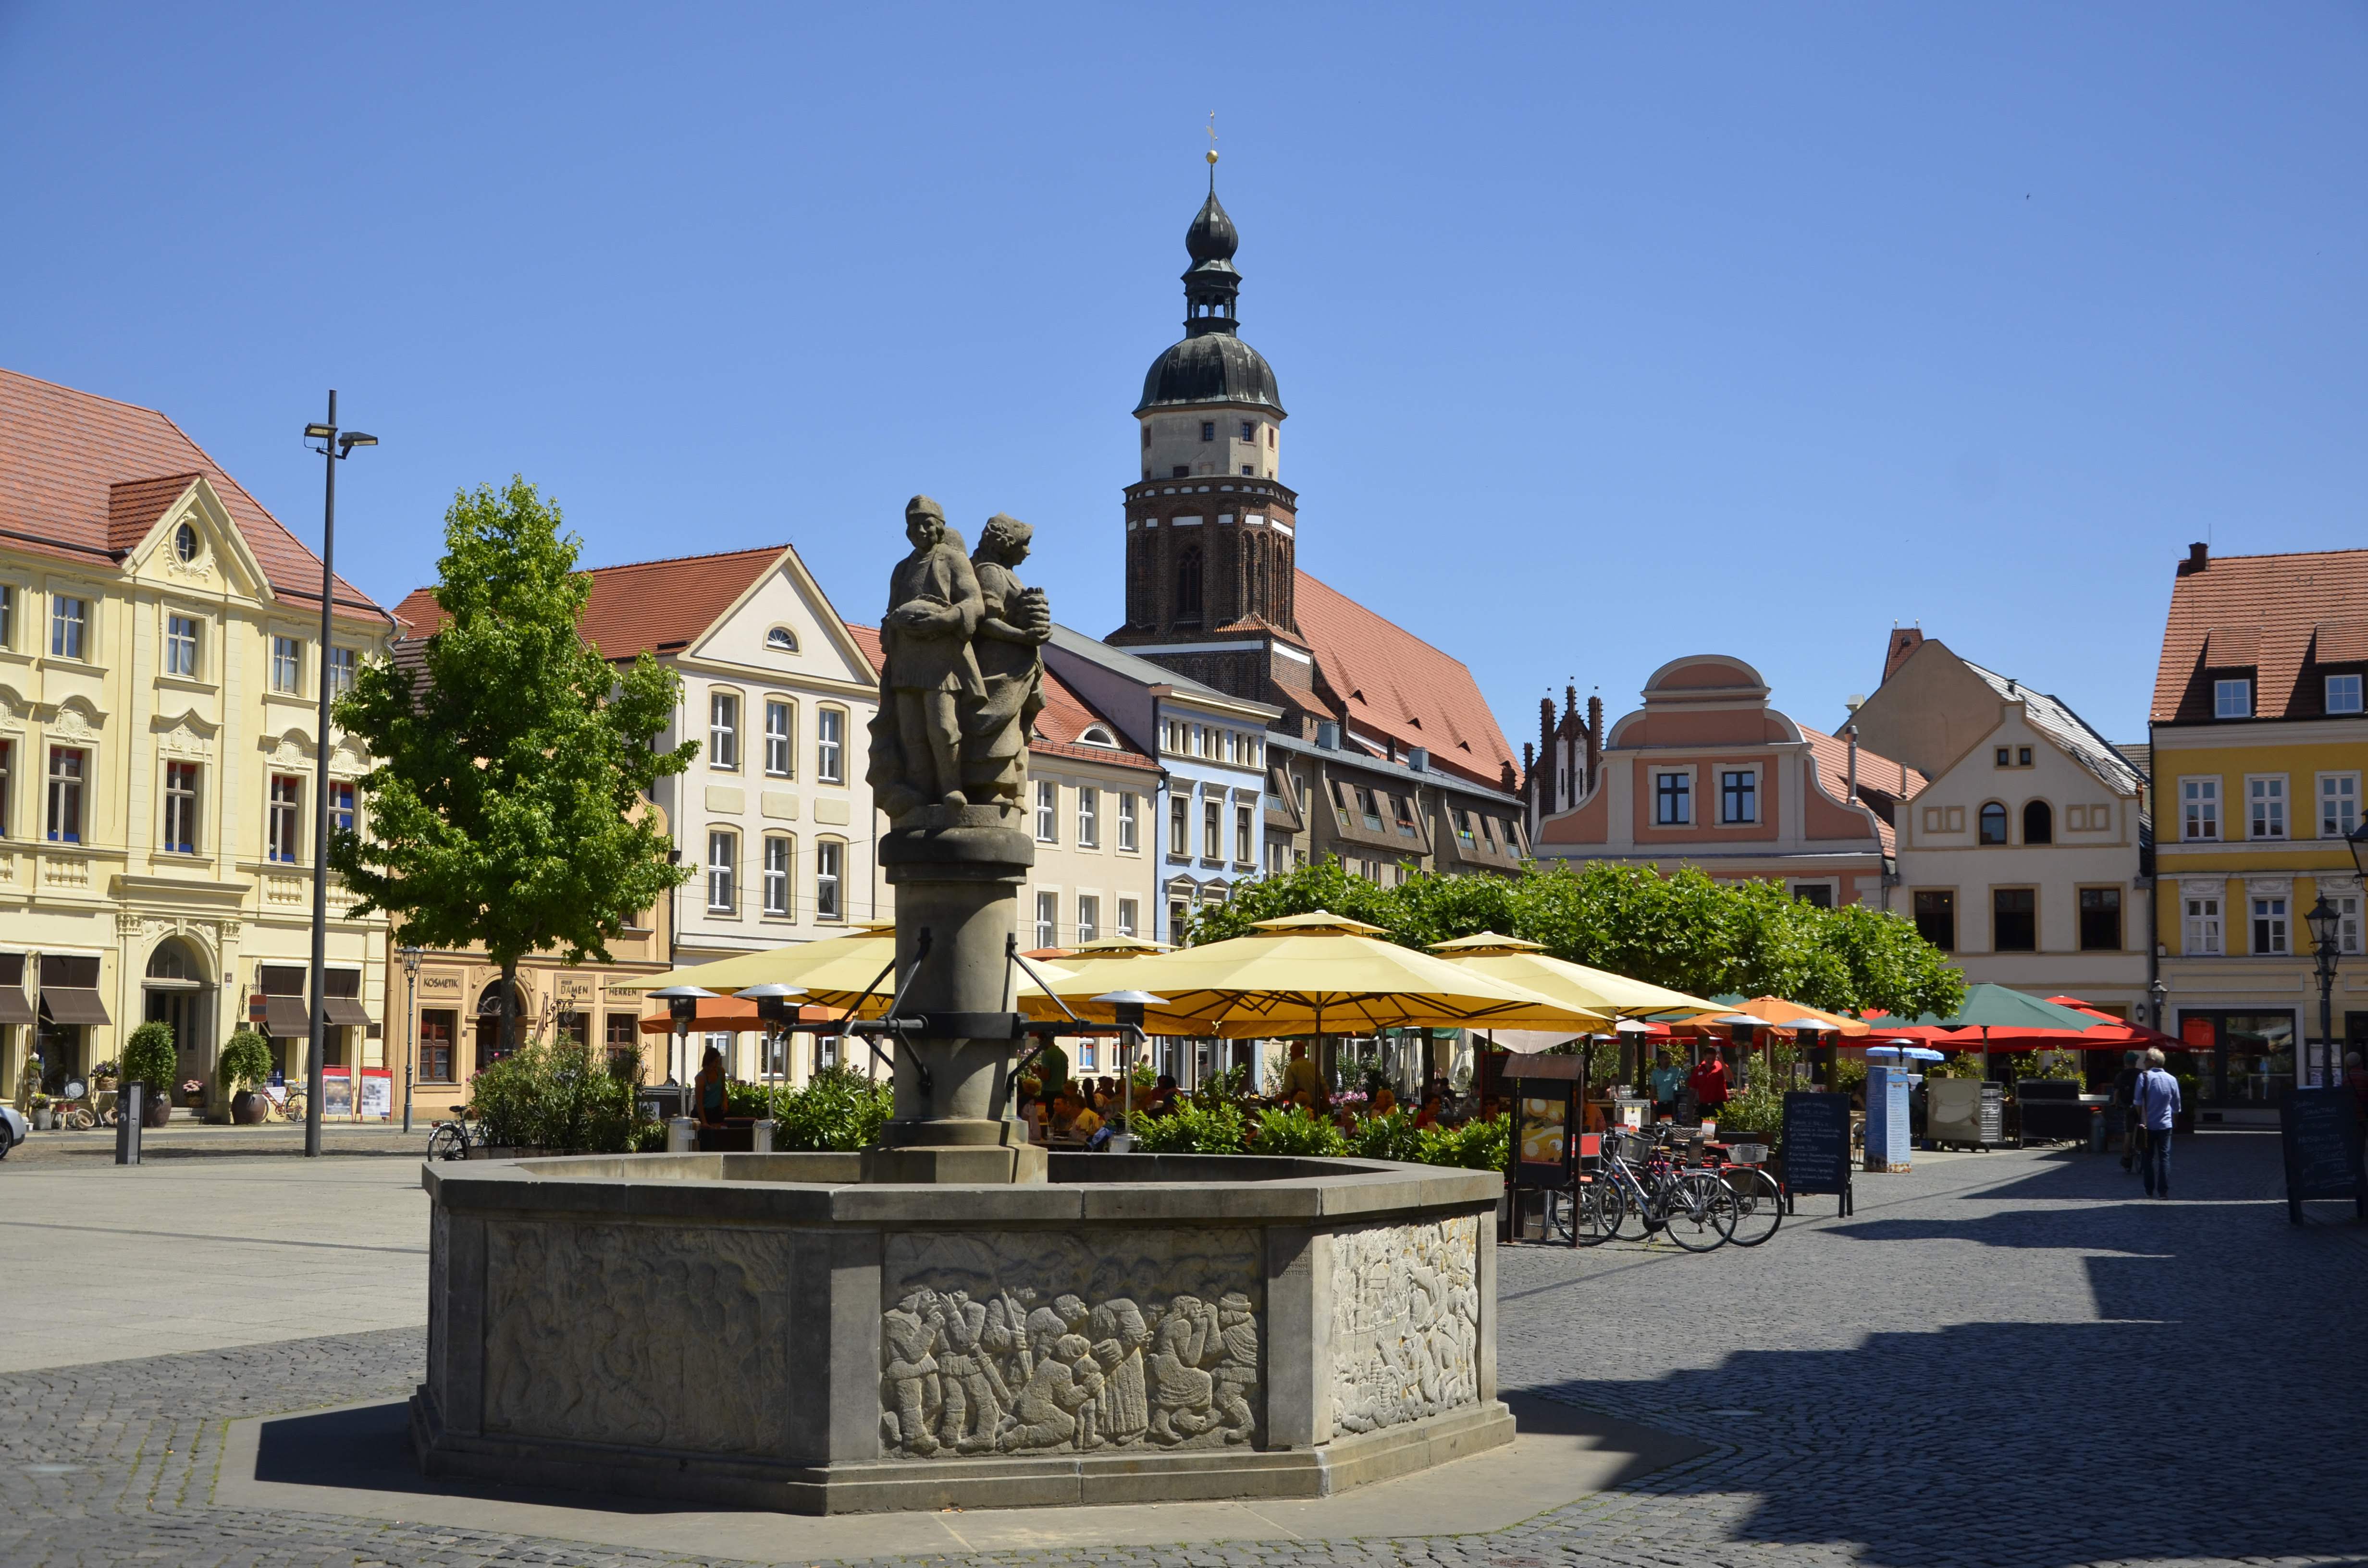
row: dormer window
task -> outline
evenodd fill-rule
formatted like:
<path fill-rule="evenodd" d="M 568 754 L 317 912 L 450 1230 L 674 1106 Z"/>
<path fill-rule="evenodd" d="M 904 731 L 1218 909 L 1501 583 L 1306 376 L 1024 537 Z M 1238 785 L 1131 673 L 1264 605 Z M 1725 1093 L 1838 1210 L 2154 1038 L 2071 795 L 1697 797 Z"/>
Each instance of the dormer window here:
<path fill-rule="evenodd" d="M 183 522 L 176 528 L 174 537 L 173 546 L 176 558 L 184 564 L 193 562 L 199 553 L 199 543 L 196 530 L 188 522 Z"/>
<path fill-rule="evenodd" d="M 798 651 L 798 643 L 794 631 L 784 626 L 773 626 L 766 634 L 765 644 L 768 650 L 794 653 Z"/>
<path fill-rule="evenodd" d="M 2247 677 L 2218 678 L 2214 682 L 2214 718 L 2222 720 L 2251 718 L 2253 712 L 2252 682 Z"/>
<path fill-rule="evenodd" d="M 2358 673 L 2332 674 L 2325 676 L 2325 711 L 2328 714 L 2360 714 L 2362 710 L 2362 676 Z"/>
<path fill-rule="evenodd" d="M 1090 725 L 1077 736 L 1078 744 L 1117 749 L 1119 744 L 1110 731 L 1102 724 Z"/>

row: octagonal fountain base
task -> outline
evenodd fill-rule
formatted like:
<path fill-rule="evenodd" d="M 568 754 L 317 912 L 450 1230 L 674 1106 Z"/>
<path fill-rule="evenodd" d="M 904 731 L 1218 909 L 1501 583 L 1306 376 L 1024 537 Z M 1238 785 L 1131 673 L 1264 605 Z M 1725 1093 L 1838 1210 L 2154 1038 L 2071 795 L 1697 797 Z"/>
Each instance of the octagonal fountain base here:
<path fill-rule="evenodd" d="M 1315 1496 L 1467 1455 L 1510 1440 L 1514 1423 L 1495 1390 L 1495 1174 L 1342 1159 L 1053 1154 L 1044 1186 L 866 1186 L 853 1154 L 658 1155 L 427 1166 L 433 1240 L 427 1377 L 411 1402 L 415 1448 L 427 1473 L 806 1513 Z"/>

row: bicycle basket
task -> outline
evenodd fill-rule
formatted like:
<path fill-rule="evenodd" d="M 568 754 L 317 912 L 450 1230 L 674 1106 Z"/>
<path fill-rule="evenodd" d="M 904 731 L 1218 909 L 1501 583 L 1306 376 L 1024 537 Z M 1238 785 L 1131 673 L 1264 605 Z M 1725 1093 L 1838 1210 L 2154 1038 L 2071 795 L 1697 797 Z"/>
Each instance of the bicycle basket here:
<path fill-rule="evenodd" d="M 1730 1145 L 1728 1157 L 1731 1164 L 1748 1165 L 1759 1165 L 1767 1161 L 1770 1150 L 1768 1144 L 1754 1142 L 1737 1142 Z"/>
<path fill-rule="evenodd" d="M 1622 1131 L 1616 1138 L 1616 1153 L 1622 1160 L 1632 1164 L 1642 1163 L 1651 1158 L 1655 1146 L 1652 1141 L 1631 1131 Z"/>

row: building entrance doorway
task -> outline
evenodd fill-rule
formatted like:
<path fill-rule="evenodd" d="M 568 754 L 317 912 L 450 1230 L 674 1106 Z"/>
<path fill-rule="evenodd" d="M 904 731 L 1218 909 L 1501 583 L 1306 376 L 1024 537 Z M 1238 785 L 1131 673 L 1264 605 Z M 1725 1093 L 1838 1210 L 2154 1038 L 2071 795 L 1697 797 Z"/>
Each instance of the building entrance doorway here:
<path fill-rule="evenodd" d="M 497 979 L 484 987 L 477 1003 L 474 1020 L 476 1068 L 482 1071 L 507 1054 L 501 1045 L 501 981 Z M 513 986 L 518 1024 L 517 1039 L 522 1043 L 530 1036 L 534 1020 L 523 987 Z"/>
<path fill-rule="evenodd" d="M 211 1059 L 211 1010 L 204 1006 L 207 991 L 199 959 L 182 939 L 168 937 L 151 954 L 143 980 L 143 1019 L 165 1022 L 172 1030 L 177 1063 L 176 1085 L 203 1076 L 206 1065 Z"/>

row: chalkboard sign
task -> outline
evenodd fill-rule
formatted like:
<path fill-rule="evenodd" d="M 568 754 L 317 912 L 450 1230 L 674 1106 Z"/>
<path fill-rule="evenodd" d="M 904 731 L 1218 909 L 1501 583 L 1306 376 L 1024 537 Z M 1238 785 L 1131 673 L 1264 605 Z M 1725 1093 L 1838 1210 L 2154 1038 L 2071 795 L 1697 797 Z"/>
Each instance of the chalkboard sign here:
<path fill-rule="evenodd" d="M 1852 1212 L 1851 1106 L 1850 1096 L 1837 1093 L 1789 1092 L 1783 1096 L 1782 1157 L 1788 1202 L 1802 1194 L 1832 1194 L 1840 1198 L 1839 1214 Z"/>
<path fill-rule="evenodd" d="M 2359 1215 L 2368 1218 L 2368 1180 L 2364 1182 L 2355 1103 L 2350 1088 L 2294 1090 L 2287 1092 L 2281 1100 L 2281 1127 L 2290 1221 L 2301 1223 L 2301 1203 L 2307 1199 L 2351 1199 Z"/>

